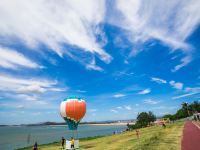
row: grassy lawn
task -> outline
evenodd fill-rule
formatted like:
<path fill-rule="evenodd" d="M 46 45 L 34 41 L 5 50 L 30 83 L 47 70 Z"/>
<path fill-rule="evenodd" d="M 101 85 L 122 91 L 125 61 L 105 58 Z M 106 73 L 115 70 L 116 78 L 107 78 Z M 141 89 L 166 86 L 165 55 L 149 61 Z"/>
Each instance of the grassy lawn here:
<path fill-rule="evenodd" d="M 184 122 L 175 122 L 177 123 L 167 125 L 165 129 L 159 126 L 150 127 L 141 129 L 140 131 L 141 135 L 140 139 L 136 139 L 135 131 L 131 131 L 119 134 L 108 136 L 96 138 L 86 139 L 80 141 L 80 143 L 81 149 L 94 150 L 100 150 L 104 149 L 109 150 L 180 150 L 181 146 L 181 138 Z M 39 146 L 39 150 L 56 150 L 60 149 L 60 143 L 51 143 L 53 144 L 48 144 Z M 31 150 L 31 148 L 23 148 L 25 149 L 20 149 L 23 150 Z"/>

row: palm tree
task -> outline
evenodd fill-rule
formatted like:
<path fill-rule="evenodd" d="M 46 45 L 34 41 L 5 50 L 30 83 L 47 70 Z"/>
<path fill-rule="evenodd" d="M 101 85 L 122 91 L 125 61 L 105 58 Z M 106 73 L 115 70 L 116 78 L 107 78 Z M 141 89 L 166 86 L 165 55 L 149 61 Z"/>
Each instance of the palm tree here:
<path fill-rule="evenodd" d="M 187 111 L 188 116 L 190 116 L 190 113 L 188 109 L 188 103 L 187 102 L 183 102 L 182 104 L 182 108 Z"/>

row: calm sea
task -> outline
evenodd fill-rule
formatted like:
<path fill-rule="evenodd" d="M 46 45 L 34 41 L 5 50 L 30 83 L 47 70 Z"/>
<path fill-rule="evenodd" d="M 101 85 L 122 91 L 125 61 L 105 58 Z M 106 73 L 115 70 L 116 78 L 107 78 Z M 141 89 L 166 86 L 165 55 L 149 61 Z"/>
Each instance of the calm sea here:
<path fill-rule="evenodd" d="M 0 150 L 12 150 L 16 148 L 19 148 L 32 145 L 36 141 L 40 144 L 50 143 L 55 141 L 59 141 L 60 140 L 62 136 L 66 138 L 72 137 L 73 133 L 68 130 L 67 131 L 67 126 L 36 126 L 28 127 L 22 126 L 16 127 L 18 126 L 13 126 L 11 127 L 0 127 Z M 115 131 L 116 132 L 120 132 L 126 129 L 126 126 L 122 125 L 79 125 L 78 132 L 78 136 L 79 138 L 96 136 L 103 135 L 107 135 L 111 134 Z M 73 136 L 77 137 L 77 133 Z"/>

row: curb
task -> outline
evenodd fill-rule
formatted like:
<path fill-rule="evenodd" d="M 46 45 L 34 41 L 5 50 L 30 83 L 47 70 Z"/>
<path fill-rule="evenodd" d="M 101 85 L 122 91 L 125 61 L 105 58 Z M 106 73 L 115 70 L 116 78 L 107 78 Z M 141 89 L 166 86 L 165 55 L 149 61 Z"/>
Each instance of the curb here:
<path fill-rule="evenodd" d="M 198 126 L 197 123 L 192 121 L 193 125 L 194 124 L 199 130 L 200 128 L 199 124 Z"/>

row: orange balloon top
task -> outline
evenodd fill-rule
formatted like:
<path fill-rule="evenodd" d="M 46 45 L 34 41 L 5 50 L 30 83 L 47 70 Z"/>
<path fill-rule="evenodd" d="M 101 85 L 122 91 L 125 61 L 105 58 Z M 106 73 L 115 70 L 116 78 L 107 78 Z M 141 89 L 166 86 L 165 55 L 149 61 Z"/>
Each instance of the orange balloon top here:
<path fill-rule="evenodd" d="M 79 122 L 84 116 L 86 112 L 86 105 L 85 101 L 81 100 L 73 99 L 71 99 L 67 101 L 66 104 L 65 110 L 66 112 L 66 117 L 70 119 L 76 121 L 74 122 Z"/>

